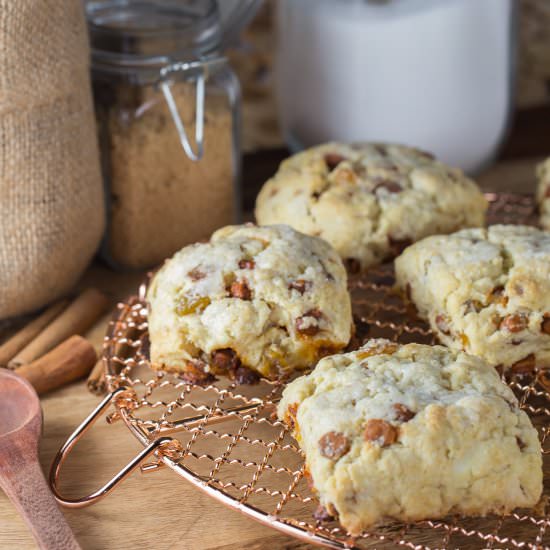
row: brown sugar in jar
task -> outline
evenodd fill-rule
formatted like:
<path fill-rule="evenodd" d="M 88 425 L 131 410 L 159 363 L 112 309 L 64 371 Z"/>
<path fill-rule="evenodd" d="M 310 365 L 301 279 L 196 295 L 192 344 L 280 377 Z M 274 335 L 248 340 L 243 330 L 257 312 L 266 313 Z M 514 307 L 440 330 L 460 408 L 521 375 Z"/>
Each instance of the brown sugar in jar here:
<path fill-rule="evenodd" d="M 205 29 L 215 25 L 216 3 L 204 2 L 205 11 L 190 22 L 188 13 L 180 29 L 173 23 L 174 15 L 170 12 L 170 26 L 161 33 L 162 39 L 151 42 L 150 34 L 141 35 L 139 27 L 121 30 L 119 12 L 114 12 L 112 29 L 105 13 L 100 14 L 101 33 L 94 24 L 96 14 L 88 13 L 93 54 L 92 73 L 103 173 L 107 195 L 108 228 L 102 249 L 104 258 L 115 267 L 137 269 L 155 266 L 187 244 L 208 238 L 216 228 L 239 221 L 238 177 L 240 173 L 239 116 L 240 97 L 238 81 L 219 51 L 220 44 Z"/>
<path fill-rule="evenodd" d="M 163 96 L 159 91 L 151 89 L 144 91 L 141 105 L 133 109 L 126 109 L 122 104 L 107 111 L 108 146 L 110 183 L 109 198 L 110 223 L 105 252 L 114 263 L 133 268 L 147 267 L 158 263 L 186 244 L 207 238 L 217 228 L 234 222 L 236 214 L 232 149 L 232 115 L 226 98 L 220 94 L 213 94 L 207 98 L 204 125 L 204 155 L 198 163 L 190 160 L 182 149 L 176 129 Z M 173 95 L 182 119 L 190 134 L 194 134 L 194 86 L 181 81 L 173 86 Z"/>

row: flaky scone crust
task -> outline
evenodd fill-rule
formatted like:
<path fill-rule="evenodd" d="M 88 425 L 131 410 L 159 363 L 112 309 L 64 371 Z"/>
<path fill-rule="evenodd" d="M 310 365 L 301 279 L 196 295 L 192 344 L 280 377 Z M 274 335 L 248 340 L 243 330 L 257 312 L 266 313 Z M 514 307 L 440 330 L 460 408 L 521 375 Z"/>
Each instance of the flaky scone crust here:
<path fill-rule="evenodd" d="M 482 515 L 492 512 L 508 512 L 517 507 L 535 506 L 542 492 L 542 462 L 540 444 L 536 431 L 511 390 L 502 382 L 494 369 L 478 358 L 440 346 L 410 344 L 401 346 L 385 340 L 373 340 L 355 352 L 323 358 L 312 373 L 299 378 L 287 386 L 278 408 L 278 417 L 290 425 L 305 455 L 307 467 L 321 502 L 353 534 L 387 520 L 411 521 L 442 517 L 452 513 Z"/>
<path fill-rule="evenodd" d="M 199 378 L 201 372 L 225 371 L 243 367 L 271 378 L 299 369 L 313 366 L 320 357 L 343 348 L 349 341 L 352 329 L 352 316 L 345 269 L 336 252 L 323 240 L 302 234 L 287 226 L 262 227 L 246 225 L 226 227 L 217 231 L 208 243 L 200 243 L 185 247 L 166 263 L 154 277 L 148 291 L 151 356 L 153 366 L 190 373 Z"/>
<path fill-rule="evenodd" d="M 284 161 L 275 175 L 263 187 L 257 199 L 255 214 L 259 224 L 285 223 L 305 233 L 322 237 L 334 247 L 352 272 L 365 269 L 395 256 L 407 245 L 429 235 L 452 232 L 465 227 L 475 227 L 484 225 L 487 202 L 475 183 L 460 171 L 437 161 L 432 155 L 414 148 L 391 144 L 361 143 L 350 145 L 339 143 L 328 143 L 297 154 Z"/>

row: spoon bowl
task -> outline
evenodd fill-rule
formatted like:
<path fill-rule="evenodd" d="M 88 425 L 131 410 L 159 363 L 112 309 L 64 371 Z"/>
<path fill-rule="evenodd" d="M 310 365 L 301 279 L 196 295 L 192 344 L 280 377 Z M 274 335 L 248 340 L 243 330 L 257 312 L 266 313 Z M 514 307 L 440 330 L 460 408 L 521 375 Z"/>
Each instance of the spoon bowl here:
<path fill-rule="evenodd" d="M 12 501 L 27 523 L 40 549 L 53 550 L 76 550 L 80 547 L 60 510 L 46 482 L 38 460 L 38 447 L 42 426 L 42 414 L 39 399 L 31 384 L 13 372 L 0 367 L 0 487 Z"/>
<path fill-rule="evenodd" d="M 19 377 L 4 369 L 0 369 L 0 439 L 21 428 L 38 415 L 41 423 L 41 414 L 39 402 L 33 389 L 23 378 Z"/>

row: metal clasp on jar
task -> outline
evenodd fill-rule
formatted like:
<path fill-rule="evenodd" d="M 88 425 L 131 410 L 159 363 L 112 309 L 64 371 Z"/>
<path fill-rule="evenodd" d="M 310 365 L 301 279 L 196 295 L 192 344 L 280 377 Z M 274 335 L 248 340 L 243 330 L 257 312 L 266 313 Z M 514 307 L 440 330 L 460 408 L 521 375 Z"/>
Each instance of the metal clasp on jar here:
<path fill-rule="evenodd" d="M 204 120 L 205 86 L 209 74 L 226 65 L 227 60 L 224 56 L 189 62 L 179 62 L 163 67 L 160 71 L 160 78 L 158 84 L 164 96 L 179 136 L 180 142 L 187 156 L 193 161 L 197 161 L 202 158 L 204 151 Z M 196 152 L 190 142 L 171 90 L 173 82 L 170 76 L 176 73 L 183 73 L 185 80 L 196 80 L 195 131 L 195 140 Z"/>

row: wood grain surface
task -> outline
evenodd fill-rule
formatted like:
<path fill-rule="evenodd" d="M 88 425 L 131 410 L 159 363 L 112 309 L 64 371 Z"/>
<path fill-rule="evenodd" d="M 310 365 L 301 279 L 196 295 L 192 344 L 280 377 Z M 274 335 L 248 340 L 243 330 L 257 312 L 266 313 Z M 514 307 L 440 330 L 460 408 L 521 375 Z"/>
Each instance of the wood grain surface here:
<path fill-rule="evenodd" d="M 280 549 L 304 549 L 310 546 L 279 533 L 213 501 L 170 471 L 161 470 L 145 474 L 135 473 L 109 496 L 89 508 L 63 511 L 83 549 L 131 549 L 138 548 L 171 549 Z M 68 495 L 78 496 L 96 489 L 140 450 L 141 446 L 120 422 L 110 425 L 101 419 L 77 447 L 65 466 L 62 488 Z M 80 382 L 47 395 L 42 400 L 44 415 L 44 432 L 40 453 L 43 469 L 47 472 L 55 453 L 78 424 L 101 399 L 87 392 L 85 381 Z M 539 158 L 497 164 L 477 179 L 488 190 L 532 192 L 534 188 L 534 166 Z M 100 265 L 93 265 L 81 283 L 82 288 L 94 285 L 115 300 L 135 292 L 143 273 L 117 274 Z M 33 540 L 25 525 L 5 495 L 0 492 L 0 549 L 35 549 Z M 99 350 L 109 315 L 106 315 L 87 335 Z"/>

